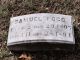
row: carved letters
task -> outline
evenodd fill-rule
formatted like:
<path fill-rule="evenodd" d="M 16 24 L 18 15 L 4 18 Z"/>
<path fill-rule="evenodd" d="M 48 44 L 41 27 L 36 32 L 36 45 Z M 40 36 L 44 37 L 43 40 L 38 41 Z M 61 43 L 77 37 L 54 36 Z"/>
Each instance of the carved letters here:
<path fill-rule="evenodd" d="M 73 34 L 73 27 L 71 19 L 73 17 L 65 15 L 53 14 L 43 13 L 41 14 L 37 14 L 27 15 L 29 16 L 26 15 L 17 17 L 13 17 L 11 20 L 11 25 L 9 31 L 9 39 L 12 39 L 13 38 L 14 40 L 18 39 L 19 40 L 20 38 L 20 41 L 25 40 L 35 40 L 38 39 L 36 40 L 40 39 L 38 40 L 42 39 L 46 39 L 50 40 L 48 39 L 55 40 L 60 40 L 73 42 L 73 37 L 74 39 Z"/>

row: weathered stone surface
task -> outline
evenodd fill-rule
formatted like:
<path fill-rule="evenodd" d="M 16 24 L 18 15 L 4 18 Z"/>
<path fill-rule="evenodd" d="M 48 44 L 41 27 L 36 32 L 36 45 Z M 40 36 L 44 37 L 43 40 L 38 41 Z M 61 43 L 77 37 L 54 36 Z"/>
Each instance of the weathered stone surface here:
<path fill-rule="evenodd" d="M 51 43 L 56 42 L 60 43 L 75 44 L 74 35 L 73 23 L 72 16 L 59 14 L 44 13 L 39 13 L 35 14 L 32 14 L 15 17 L 12 17 L 10 22 L 10 26 L 8 38 L 8 45 L 12 45 L 16 44 L 27 43 L 42 42 L 47 42 Z"/>

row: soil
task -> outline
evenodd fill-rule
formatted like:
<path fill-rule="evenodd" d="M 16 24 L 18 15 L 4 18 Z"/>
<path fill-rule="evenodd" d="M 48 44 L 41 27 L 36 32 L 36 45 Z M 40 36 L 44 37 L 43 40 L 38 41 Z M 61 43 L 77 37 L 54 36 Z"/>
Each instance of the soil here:
<path fill-rule="evenodd" d="M 10 19 L 11 17 L 23 15 L 35 13 L 51 13 L 62 14 L 69 15 L 73 16 L 75 20 L 74 23 L 75 39 L 76 43 L 75 45 L 74 52 L 62 52 L 64 51 L 60 52 L 59 51 L 57 52 L 53 51 L 45 52 L 40 53 L 42 52 L 36 52 L 32 53 L 33 59 L 34 60 L 80 60 L 80 0 L 0 0 L 0 58 L 4 58 L 2 59 L 5 60 L 7 59 L 3 59 L 7 56 L 10 56 L 11 55 L 9 49 L 7 47 L 7 38 L 9 26 Z"/>

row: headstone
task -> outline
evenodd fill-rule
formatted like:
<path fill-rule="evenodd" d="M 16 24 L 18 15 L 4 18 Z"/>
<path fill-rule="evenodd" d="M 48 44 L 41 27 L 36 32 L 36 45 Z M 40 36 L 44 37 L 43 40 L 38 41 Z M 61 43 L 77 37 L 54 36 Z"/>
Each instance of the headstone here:
<path fill-rule="evenodd" d="M 24 43 L 26 44 L 31 43 L 35 43 L 33 44 L 38 43 L 45 43 L 43 42 L 48 43 L 52 43 L 50 44 L 58 43 L 71 44 L 75 44 L 74 35 L 73 23 L 72 16 L 68 15 L 57 14 L 45 13 L 38 13 L 34 14 L 25 15 L 21 16 L 13 17 L 10 19 L 10 25 L 8 37 L 8 43 L 7 41 L 8 46 L 19 44 L 24 44 Z"/>
<path fill-rule="evenodd" d="M 33 51 L 49 51 L 53 50 L 58 51 L 56 50 L 61 51 L 61 50 L 64 51 L 73 51 L 74 49 L 75 42 L 74 37 L 73 21 L 73 20 L 72 16 L 68 15 L 57 14 L 45 13 L 35 13 L 37 14 L 21 15 L 23 16 L 12 17 L 10 20 L 10 25 L 8 37 L 8 41 L 7 43 L 9 50 L 12 50 L 10 51 L 15 52 L 19 54 L 20 53 L 24 51 L 32 52 Z"/>

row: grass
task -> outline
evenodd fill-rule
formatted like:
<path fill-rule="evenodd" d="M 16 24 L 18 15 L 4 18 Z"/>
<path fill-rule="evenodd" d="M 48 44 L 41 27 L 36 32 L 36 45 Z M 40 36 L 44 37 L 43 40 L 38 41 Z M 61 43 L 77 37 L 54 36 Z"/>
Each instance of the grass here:
<path fill-rule="evenodd" d="M 80 41 L 79 43 L 80 38 L 80 34 L 79 33 L 80 33 L 79 28 L 80 30 L 80 0 L 0 0 L 0 40 L 3 42 L 2 46 L 0 50 L 0 57 L 6 56 L 4 55 L 7 54 L 7 56 L 9 52 L 6 52 L 7 47 L 5 50 L 4 48 L 8 46 L 6 46 L 6 42 L 4 41 L 7 41 L 7 36 L 8 32 L 9 22 L 10 17 L 14 16 L 25 15 L 26 14 L 39 13 L 43 12 L 48 13 L 56 13 L 68 15 L 72 15 L 75 19 L 74 24 L 75 28 L 76 26 L 75 33 L 77 33 L 79 34 L 76 34 L 77 47 L 75 48 L 77 48 L 76 52 L 78 52 L 74 55 L 75 54 L 71 55 L 73 54 L 69 55 L 71 54 L 68 55 L 70 56 L 66 55 L 62 57 L 59 57 L 61 58 L 57 60 L 65 60 L 63 59 L 70 60 L 75 60 L 73 59 L 78 60 L 79 60 L 80 50 L 79 52 L 80 46 Z M 7 53 L 4 53 L 5 52 Z"/>

